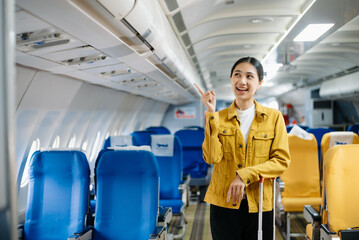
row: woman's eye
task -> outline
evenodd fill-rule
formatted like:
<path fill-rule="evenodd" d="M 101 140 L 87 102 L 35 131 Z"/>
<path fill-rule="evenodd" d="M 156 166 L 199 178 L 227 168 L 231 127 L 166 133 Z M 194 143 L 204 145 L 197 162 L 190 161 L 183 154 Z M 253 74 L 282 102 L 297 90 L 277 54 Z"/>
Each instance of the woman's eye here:
<path fill-rule="evenodd" d="M 248 75 L 247 78 L 252 79 L 254 77 L 252 75 Z"/>

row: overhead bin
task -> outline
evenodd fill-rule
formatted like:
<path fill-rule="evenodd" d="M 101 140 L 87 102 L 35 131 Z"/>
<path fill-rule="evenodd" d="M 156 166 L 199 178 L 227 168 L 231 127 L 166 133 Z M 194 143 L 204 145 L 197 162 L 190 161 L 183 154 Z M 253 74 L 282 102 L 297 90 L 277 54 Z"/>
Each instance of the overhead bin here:
<path fill-rule="evenodd" d="M 25 0 L 16 1 L 22 15 L 17 15 L 17 35 L 17 63 L 52 72 L 56 74 L 62 74 L 90 82 L 167 102 L 174 104 L 181 104 L 195 100 L 198 96 L 192 83 L 194 82 L 201 85 L 199 76 L 193 67 L 173 31 L 157 0 L 140 1 L 126 0 L 80 0 L 56 1 L 50 6 L 45 4 L 46 0 L 35 0 L 31 3 Z M 94 49 L 94 51 L 83 54 L 78 52 L 87 49 Z M 41 39 L 46 37 L 47 43 L 40 47 Z M 138 78 L 147 79 L 143 83 L 133 80 Z M 124 68 L 117 68 L 119 64 L 123 64 Z M 46 18 L 46 22 L 41 21 Z M 132 77 L 132 73 L 137 75 Z M 152 92 L 148 91 L 150 87 Z"/>
<path fill-rule="evenodd" d="M 351 95 L 358 94 L 359 94 L 359 72 L 356 72 L 351 74 L 336 78 L 323 82 L 321 85 L 319 93 L 320 97 L 338 97 L 346 95 L 345 96 L 347 97 Z"/>
<path fill-rule="evenodd" d="M 135 37 L 139 39 L 144 44 L 140 47 L 137 47 L 137 52 L 144 55 L 146 54 L 145 47 L 147 47 L 147 51 L 151 51 L 152 54 L 148 54 L 147 60 L 156 66 L 160 70 L 166 74 L 170 79 L 174 80 L 175 78 L 187 88 L 193 88 L 192 84 L 187 83 L 195 82 L 201 85 L 200 82 L 199 77 L 190 63 L 183 49 L 175 35 L 166 17 L 163 13 L 160 6 L 157 1 L 142 1 L 98 0 L 98 1 L 115 19 L 119 21 L 132 31 Z M 129 38 L 124 40 L 132 46 L 134 47 L 133 38 Z"/>

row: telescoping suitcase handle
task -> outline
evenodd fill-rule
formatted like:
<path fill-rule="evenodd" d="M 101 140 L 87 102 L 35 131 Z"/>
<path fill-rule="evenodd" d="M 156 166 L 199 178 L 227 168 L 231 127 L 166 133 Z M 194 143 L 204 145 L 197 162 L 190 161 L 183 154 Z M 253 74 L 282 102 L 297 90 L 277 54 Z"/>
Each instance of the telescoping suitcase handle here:
<path fill-rule="evenodd" d="M 264 178 L 262 177 L 260 177 L 259 184 L 259 203 L 258 222 L 258 240 L 262 240 L 263 236 L 262 225 L 263 207 L 263 186 Z M 275 240 L 275 194 L 276 189 L 275 179 L 277 178 L 273 178 L 273 240 Z"/>

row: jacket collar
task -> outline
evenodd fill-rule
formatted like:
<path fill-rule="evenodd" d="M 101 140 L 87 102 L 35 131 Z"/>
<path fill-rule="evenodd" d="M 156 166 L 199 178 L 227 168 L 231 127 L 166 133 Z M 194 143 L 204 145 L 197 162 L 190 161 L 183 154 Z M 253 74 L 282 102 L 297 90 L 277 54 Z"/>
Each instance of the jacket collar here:
<path fill-rule="evenodd" d="M 256 117 L 259 118 L 264 115 L 268 116 L 266 109 L 260 104 L 255 100 L 254 100 L 256 111 Z M 228 119 L 232 119 L 232 118 L 237 116 L 237 113 L 235 103 L 235 99 L 232 104 L 228 107 Z"/>

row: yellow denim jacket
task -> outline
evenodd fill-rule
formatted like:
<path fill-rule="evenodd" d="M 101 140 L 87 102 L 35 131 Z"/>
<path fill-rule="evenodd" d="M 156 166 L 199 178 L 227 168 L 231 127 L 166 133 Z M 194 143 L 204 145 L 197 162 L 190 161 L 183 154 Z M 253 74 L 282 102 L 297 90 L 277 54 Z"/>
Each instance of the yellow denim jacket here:
<path fill-rule="evenodd" d="M 240 204 L 233 206 L 231 201 L 227 203 L 226 196 L 230 185 L 237 174 L 239 175 L 245 184 L 246 193 L 249 207 L 249 212 L 258 212 L 259 196 L 259 177 L 269 178 L 264 181 L 263 192 L 263 211 L 270 211 L 273 207 L 273 182 L 270 178 L 276 177 L 286 170 L 290 162 L 290 158 L 287 133 L 283 117 L 278 110 L 265 107 L 255 101 L 256 112 L 249 132 L 247 145 L 240 130 L 240 126 L 234 101 L 228 108 L 221 111 L 213 113 L 206 113 L 205 138 L 203 144 L 203 158 L 209 164 L 214 164 L 214 167 L 211 181 L 205 197 L 205 201 L 214 205 L 227 208 L 238 209 Z"/>

